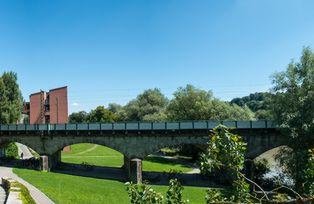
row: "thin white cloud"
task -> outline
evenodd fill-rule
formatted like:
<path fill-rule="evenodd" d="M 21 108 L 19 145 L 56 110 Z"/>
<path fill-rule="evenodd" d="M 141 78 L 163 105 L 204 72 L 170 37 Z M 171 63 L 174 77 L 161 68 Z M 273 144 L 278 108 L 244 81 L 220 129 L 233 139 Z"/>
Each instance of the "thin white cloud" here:
<path fill-rule="evenodd" d="M 75 107 L 78 107 L 79 105 L 79 103 L 75 102 L 74 101 L 71 105 Z"/>

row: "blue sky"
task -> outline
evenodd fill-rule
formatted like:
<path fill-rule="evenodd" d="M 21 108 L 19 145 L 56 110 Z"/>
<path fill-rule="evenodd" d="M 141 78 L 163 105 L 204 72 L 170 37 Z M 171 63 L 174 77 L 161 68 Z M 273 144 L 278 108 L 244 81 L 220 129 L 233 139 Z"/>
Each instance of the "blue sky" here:
<path fill-rule="evenodd" d="M 194 0 L 142 0 L 126 1 L 112 0 L 91 1 L 69 0 L 63 1 L 33 0 L 0 0 L 0 71 L 12 70 L 18 73 L 19 81 L 24 98 L 28 100 L 28 95 L 41 89 L 46 90 L 65 85 L 69 86 L 69 105 L 70 111 L 86 110 L 113 102 L 124 104 L 145 89 L 157 87 L 170 98 L 176 89 L 189 83 L 203 89 L 212 90 L 216 97 L 226 100 L 258 91 L 266 91 L 271 87 L 270 74 L 285 69 L 291 59 L 298 60 L 303 46 L 314 46 L 314 1 L 297 0 L 293 1 L 285 0 L 230 0 L 226 1 Z"/>

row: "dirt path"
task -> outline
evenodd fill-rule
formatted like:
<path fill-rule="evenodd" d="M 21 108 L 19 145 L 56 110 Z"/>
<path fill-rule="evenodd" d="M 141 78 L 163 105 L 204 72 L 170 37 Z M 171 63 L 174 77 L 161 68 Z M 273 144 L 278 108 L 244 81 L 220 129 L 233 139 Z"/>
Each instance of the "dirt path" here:
<path fill-rule="evenodd" d="M 92 151 L 98 147 L 98 145 L 94 145 L 94 146 L 88 149 L 83 151 L 76 154 L 74 155 L 81 155 L 86 153 Z"/>
<path fill-rule="evenodd" d="M 14 143 L 16 144 L 18 148 L 18 153 L 20 157 L 21 153 L 23 153 L 23 159 L 28 159 L 33 157 L 32 153 L 30 151 L 27 146 L 24 145 L 19 143 Z"/>
<path fill-rule="evenodd" d="M 54 202 L 50 199 L 43 193 L 35 187 L 13 173 L 12 168 L 8 167 L 5 167 L 1 166 L 0 169 L 0 177 L 6 177 L 11 178 L 17 181 L 26 186 L 28 190 L 29 190 L 32 197 L 35 201 L 38 204 L 53 204 Z"/>

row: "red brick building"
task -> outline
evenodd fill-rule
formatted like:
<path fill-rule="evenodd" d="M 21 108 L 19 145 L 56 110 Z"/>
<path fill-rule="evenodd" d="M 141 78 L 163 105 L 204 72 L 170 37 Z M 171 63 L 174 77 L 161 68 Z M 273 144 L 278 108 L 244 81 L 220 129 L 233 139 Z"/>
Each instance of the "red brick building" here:
<path fill-rule="evenodd" d="M 49 90 L 49 92 L 41 91 L 30 95 L 30 102 L 25 103 L 23 113 L 29 115 L 29 124 L 41 124 L 50 123 L 54 124 L 61 123 L 68 123 L 68 105 L 67 90 L 67 86 Z"/>

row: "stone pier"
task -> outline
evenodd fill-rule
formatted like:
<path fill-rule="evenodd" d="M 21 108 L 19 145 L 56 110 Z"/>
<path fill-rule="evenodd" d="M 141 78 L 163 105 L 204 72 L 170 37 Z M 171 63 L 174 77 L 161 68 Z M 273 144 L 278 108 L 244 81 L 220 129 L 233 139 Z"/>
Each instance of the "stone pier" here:
<path fill-rule="evenodd" d="M 43 171 L 49 171 L 54 168 L 58 166 L 61 162 L 61 151 L 58 151 L 52 155 L 42 155 L 40 158 L 40 169 Z"/>
<path fill-rule="evenodd" d="M 129 179 L 131 181 L 135 183 L 142 183 L 142 159 L 136 158 L 134 158 L 130 159 L 125 156 L 124 157 L 124 168 Z"/>

